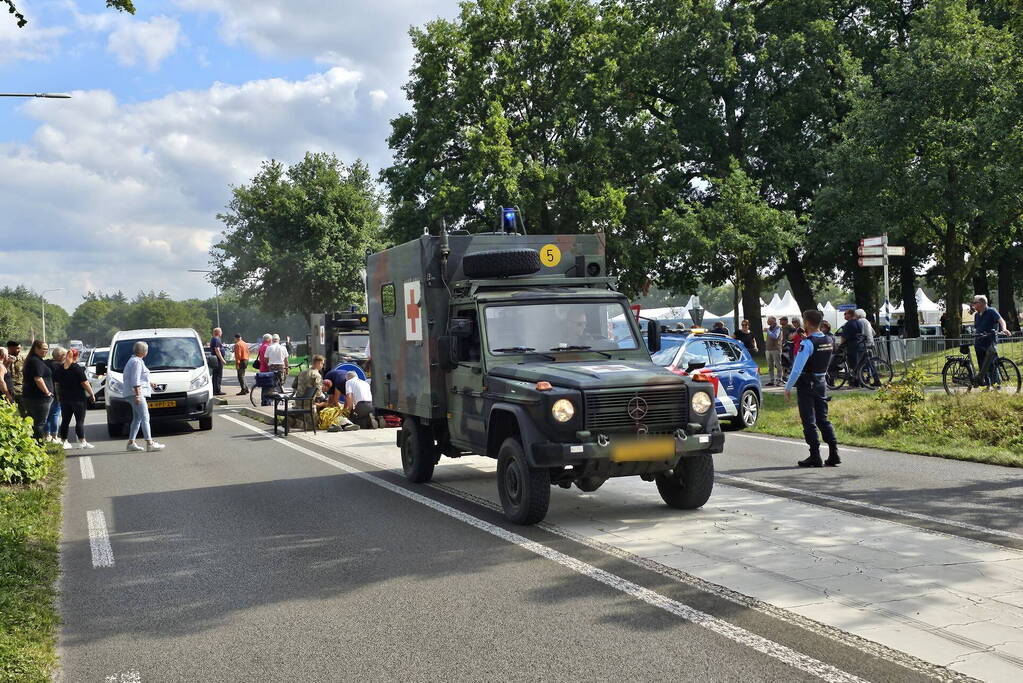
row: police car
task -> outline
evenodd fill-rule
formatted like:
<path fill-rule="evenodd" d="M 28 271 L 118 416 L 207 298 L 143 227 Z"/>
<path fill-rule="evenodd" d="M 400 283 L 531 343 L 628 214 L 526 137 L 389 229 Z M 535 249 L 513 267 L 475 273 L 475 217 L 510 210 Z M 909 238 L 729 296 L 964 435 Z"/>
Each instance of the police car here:
<path fill-rule="evenodd" d="M 725 335 L 710 333 L 697 329 L 685 335 L 665 334 L 661 335 L 661 350 L 651 355 L 655 364 L 664 366 L 676 374 L 690 376 L 694 379 L 710 382 L 714 388 L 716 411 L 719 419 L 738 429 L 754 426 L 758 419 L 762 396 L 758 365 L 741 342 Z"/>

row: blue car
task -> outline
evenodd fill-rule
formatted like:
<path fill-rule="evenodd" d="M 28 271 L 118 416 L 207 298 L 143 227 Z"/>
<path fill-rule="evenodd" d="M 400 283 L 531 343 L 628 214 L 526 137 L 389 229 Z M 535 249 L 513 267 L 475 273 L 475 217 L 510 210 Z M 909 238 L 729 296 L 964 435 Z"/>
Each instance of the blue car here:
<path fill-rule="evenodd" d="M 756 424 L 762 399 L 762 392 L 758 366 L 742 343 L 724 335 L 709 333 L 691 333 L 685 335 L 667 334 L 661 335 L 661 350 L 651 355 L 653 362 L 666 368 L 677 374 L 702 378 L 714 384 L 715 404 L 719 419 L 737 429 L 751 427 Z"/>

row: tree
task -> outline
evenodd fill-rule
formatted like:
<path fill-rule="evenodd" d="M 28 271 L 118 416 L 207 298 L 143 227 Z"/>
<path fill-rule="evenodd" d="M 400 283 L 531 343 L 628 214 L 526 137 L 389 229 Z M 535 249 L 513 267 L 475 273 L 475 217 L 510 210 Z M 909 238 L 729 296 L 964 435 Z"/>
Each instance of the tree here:
<path fill-rule="evenodd" d="M 764 347 L 761 311 L 761 283 L 766 270 L 798 239 L 797 232 L 800 228 L 795 213 L 773 208 L 764 200 L 756 183 L 733 161 L 730 172 L 724 179 L 707 179 L 710 187 L 703 201 L 689 204 L 681 209 L 667 211 L 664 218 L 672 228 L 669 233 L 669 250 L 682 254 L 679 259 L 692 259 L 701 265 L 703 281 L 714 283 L 732 280 L 733 284 L 741 283 L 743 317 L 750 320 L 751 331 Z M 738 292 L 736 288 L 733 304 L 737 323 L 739 319 Z M 668 272 L 683 270 L 669 267 Z"/>
<path fill-rule="evenodd" d="M 0 298 L 0 344 L 4 343 L 8 340 L 18 340 L 20 333 L 18 329 L 18 317 L 17 312 L 12 304 L 6 299 Z"/>
<path fill-rule="evenodd" d="M 1017 232 L 1023 210 L 1023 130 L 1018 119 L 1023 97 L 1020 47 L 1010 33 L 987 24 L 962 0 L 939 0 L 916 14 L 911 25 L 913 40 L 888 52 L 888 63 L 879 69 L 876 87 L 862 90 L 842 130 L 844 137 L 835 154 L 833 186 L 851 198 L 849 216 L 876 216 L 882 225 L 894 225 L 917 242 L 929 245 L 944 284 L 945 309 L 953 312 L 966 297 L 966 287 L 980 262 L 985 269 L 997 268 L 1000 253 Z M 956 337 L 960 335 L 958 315 L 946 316 L 945 336 Z"/>
<path fill-rule="evenodd" d="M 78 306 L 72 314 L 69 326 L 69 336 L 82 340 L 87 344 L 95 346 L 105 346 L 119 326 L 112 329 L 111 316 L 115 309 L 115 304 L 109 301 L 101 300 L 87 300 Z"/>
<path fill-rule="evenodd" d="M 136 11 L 132 0 L 106 0 L 106 7 L 115 9 L 132 14 Z M 8 7 L 9 13 L 13 15 L 17 23 L 18 28 L 23 28 L 28 22 L 22 13 L 16 7 L 14 0 L 2 0 Z"/>
<path fill-rule="evenodd" d="M 125 329 L 191 328 L 203 333 L 212 328 L 212 324 L 202 308 L 194 303 L 173 301 L 168 298 L 154 297 L 145 297 L 132 305 L 125 324 Z"/>
<path fill-rule="evenodd" d="M 211 249 L 212 281 L 222 289 L 235 289 L 246 303 L 254 303 L 267 312 L 279 315 L 294 312 L 333 311 L 364 305 L 363 271 L 366 253 L 379 247 L 381 221 L 380 204 L 370 173 L 360 160 L 347 167 L 331 154 L 307 153 L 302 161 L 287 168 L 278 161 L 265 162 L 250 184 L 235 188 L 227 212 L 217 215 L 226 226 L 222 239 Z"/>

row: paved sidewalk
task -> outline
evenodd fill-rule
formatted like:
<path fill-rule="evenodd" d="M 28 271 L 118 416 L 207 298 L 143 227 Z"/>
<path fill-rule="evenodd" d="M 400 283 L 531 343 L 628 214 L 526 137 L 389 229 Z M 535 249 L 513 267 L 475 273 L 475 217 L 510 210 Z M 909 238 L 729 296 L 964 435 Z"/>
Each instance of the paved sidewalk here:
<path fill-rule="evenodd" d="M 617 552 L 624 551 L 793 613 L 971 676 L 994 681 L 1023 680 L 1023 552 L 717 483 L 711 502 L 700 511 L 684 512 L 666 509 L 652 484 L 630 478 L 611 480 L 594 494 L 554 488 L 547 523 L 557 530 L 591 544 L 604 544 Z M 315 443 L 386 469 L 400 470 L 400 455 L 394 445 L 394 429 L 348 433 L 292 433 L 291 437 Z M 455 460 L 443 458 L 433 479 L 435 487 L 498 505 L 493 459 L 471 456 Z"/>

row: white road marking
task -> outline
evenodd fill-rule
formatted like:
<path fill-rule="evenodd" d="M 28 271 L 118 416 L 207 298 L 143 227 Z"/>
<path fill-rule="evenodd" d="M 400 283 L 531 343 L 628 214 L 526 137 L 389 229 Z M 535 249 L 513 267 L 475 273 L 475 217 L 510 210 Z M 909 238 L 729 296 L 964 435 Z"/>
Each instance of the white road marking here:
<path fill-rule="evenodd" d="M 81 474 L 83 480 L 95 479 L 95 475 L 91 457 L 87 456 L 81 456 L 79 459 Z"/>
<path fill-rule="evenodd" d="M 131 670 L 130 671 L 119 674 L 109 675 L 105 677 L 105 683 L 141 683 L 142 680 L 141 675 L 137 670 Z"/>
<path fill-rule="evenodd" d="M 102 510 L 92 510 L 87 512 L 87 519 L 93 567 L 110 567 L 114 565 L 114 558 L 106 527 L 105 518 Z"/>
<path fill-rule="evenodd" d="M 744 438 L 755 439 L 770 441 L 777 443 L 781 443 L 798 446 L 802 444 L 799 441 L 791 439 L 773 437 L 749 434 L 740 432 L 734 432 L 729 434 L 729 438 L 736 436 Z M 840 452 L 861 452 L 861 450 L 856 448 L 848 447 L 840 443 L 839 448 Z"/>
<path fill-rule="evenodd" d="M 456 509 L 288 441 L 260 428 L 249 425 L 231 416 L 220 415 L 225 419 L 331 466 L 412 500 L 538 555 L 580 574 L 707 629 L 721 636 L 829 682 L 858 682 L 863 680 L 856 676 L 743 629 L 565 554 Z"/>
<path fill-rule="evenodd" d="M 816 498 L 871 510 L 969 530 L 1016 540 L 1023 540 L 1023 534 L 990 528 L 958 521 L 893 508 L 862 501 L 853 500 L 814 491 L 805 490 L 726 474 L 716 473 L 716 478 L 759 487 Z"/>

